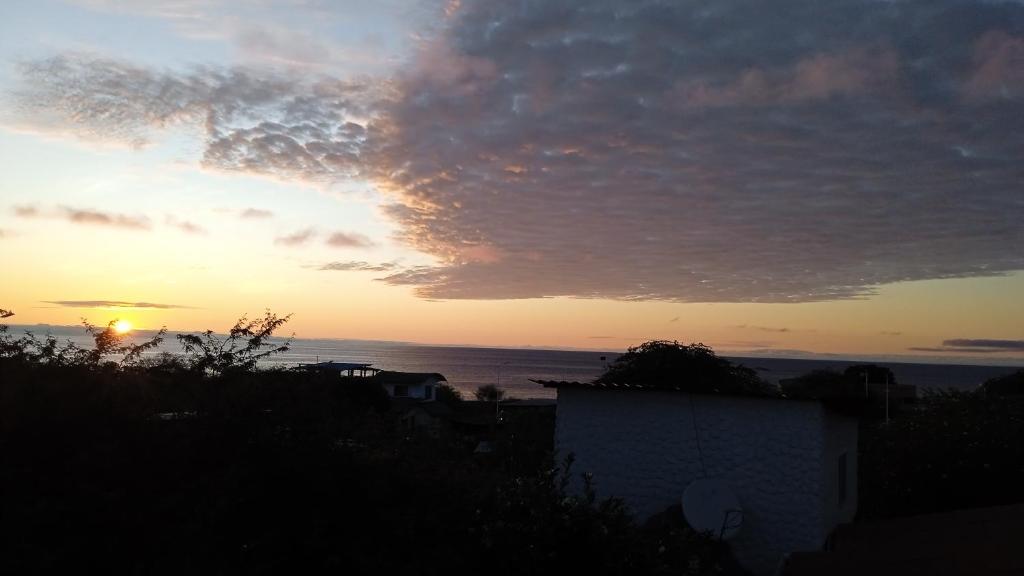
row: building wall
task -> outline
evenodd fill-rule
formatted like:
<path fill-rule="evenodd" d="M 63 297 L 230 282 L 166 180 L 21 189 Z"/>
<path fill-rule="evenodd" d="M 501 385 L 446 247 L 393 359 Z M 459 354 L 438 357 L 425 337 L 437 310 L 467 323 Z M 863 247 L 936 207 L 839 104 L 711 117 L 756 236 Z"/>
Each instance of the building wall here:
<path fill-rule="evenodd" d="M 574 453 L 574 489 L 582 487 L 581 473 L 591 473 L 597 495 L 621 497 L 641 520 L 680 502 L 683 491 L 692 480 L 702 477 L 701 452 L 706 476 L 723 480 L 735 492 L 744 510 L 743 528 L 729 543 L 739 562 L 756 574 L 772 574 L 785 552 L 820 549 L 826 540 L 825 525 L 834 519 L 822 510 L 825 498 L 823 459 L 826 451 L 825 431 L 828 412 L 818 403 L 812 402 L 671 393 L 561 388 L 558 395 L 556 441 L 560 455 Z M 856 481 L 849 482 L 848 489 L 856 494 Z M 856 449 L 851 456 L 854 480 Z M 700 451 L 694 429 L 699 433 Z"/>

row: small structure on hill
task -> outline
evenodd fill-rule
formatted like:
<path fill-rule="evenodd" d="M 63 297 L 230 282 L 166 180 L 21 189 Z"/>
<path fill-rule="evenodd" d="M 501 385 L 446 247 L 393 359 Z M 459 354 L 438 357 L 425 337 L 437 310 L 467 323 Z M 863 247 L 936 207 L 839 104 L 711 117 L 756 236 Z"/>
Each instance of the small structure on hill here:
<path fill-rule="evenodd" d="M 302 370 L 318 372 L 331 372 L 339 374 L 340 376 L 357 377 L 369 377 L 381 371 L 371 367 L 373 364 L 365 363 L 355 363 L 327 361 L 310 364 L 306 364 L 296 367 Z"/>
<path fill-rule="evenodd" d="M 557 389 L 556 448 L 562 455 L 574 454 L 575 489 L 582 489 L 581 473 L 588 474 L 599 497 L 621 497 L 641 521 L 680 502 L 686 489 L 697 481 L 713 481 L 714 487 L 734 493 L 739 509 L 722 511 L 722 529 L 714 536 L 731 535 L 729 543 L 738 562 L 756 575 L 774 574 L 786 553 L 821 549 L 835 526 L 853 519 L 857 506 L 857 410 L 861 401 L 838 396 L 826 398 L 784 396 L 778 389 L 758 380 L 750 370 L 719 359 L 704 346 L 685 347 L 671 343 L 651 343 L 658 345 L 646 350 L 632 349 L 646 357 L 626 355 L 600 379 L 591 383 L 538 381 L 542 386 Z"/>

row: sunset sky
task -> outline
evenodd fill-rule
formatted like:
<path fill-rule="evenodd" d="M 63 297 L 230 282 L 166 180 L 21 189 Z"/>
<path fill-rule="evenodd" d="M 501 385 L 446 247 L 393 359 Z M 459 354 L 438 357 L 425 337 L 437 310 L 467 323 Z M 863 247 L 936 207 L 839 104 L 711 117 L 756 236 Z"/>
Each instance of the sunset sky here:
<path fill-rule="evenodd" d="M 916 355 L 958 359 L 1024 359 L 1024 1 L 924 0 L 513 1 L 509 0 L 246 1 L 190 0 L 4 0 L 0 9 L 0 308 L 14 309 L 18 324 L 129 321 L 140 328 L 225 329 L 242 313 L 292 313 L 295 335 L 460 344 L 618 349 L 650 339 L 700 340 L 722 351 L 798 351 L 860 355 Z"/>

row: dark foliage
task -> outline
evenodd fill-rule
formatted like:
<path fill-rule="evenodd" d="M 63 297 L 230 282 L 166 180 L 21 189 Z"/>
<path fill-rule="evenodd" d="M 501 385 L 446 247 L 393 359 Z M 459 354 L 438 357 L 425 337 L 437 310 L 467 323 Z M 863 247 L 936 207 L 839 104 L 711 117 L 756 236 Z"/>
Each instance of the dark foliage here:
<path fill-rule="evenodd" d="M 482 402 L 499 402 L 504 399 L 506 395 L 505 391 L 493 384 L 486 384 L 478 387 L 474 394 L 475 399 Z"/>
<path fill-rule="evenodd" d="M 864 423 L 861 435 L 860 482 L 861 490 L 860 513 L 869 517 L 905 515 L 1020 502 L 1024 500 L 1024 401 L 992 397 L 976 392 L 945 391 L 941 392 L 926 392 L 913 410 L 894 419 L 887 425 L 881 422 Z"/>
<path fill-rule="evenodd" d="M 591 493 L 569 497 L 563 488 L 568 469 L 551 464 L 552 411 L 511 413 L 495 432 L 497 451 L 483 458 L 448 438 L 410 437 L 390 413 L 379 386 L 369 389 L 324 373 L 255 369 L 254 362 L 281 319 L 269 314 L 253 325 L 241 321 L 227 343 L 215 341 L 210 333 L 187 341 L 196 347 L 187 357 L 157 356 L 127 363 L 91 362 L 93 355 L 40 353 L 34 340 L 3 338 L 0 369 L 0 573 L 86 572 L 163 574 L 206 573 L 446 573 L 533 574 L 582 571 L 592 574 L 713 574 L 721 550 L 675 523 L 639 528 L 616 500 L 598 501 Z"/>
<path fill-rule="evenodd" d="M 52 335 L 46 335 L 41 339 L 29 331 L 19 338 L 12 338 L 6 325 L 0 325 L 0 358 L 13 358 L 21 361 L 42 364 L 63 366 L 98 367 L 105 363 L 117 362 L 121 367 L 137 366 L 142 362 L 143 354 L 158 347 L 166 333 L 166 329 L 162 328 L 150 339 L 140 344 L 126 343 L 126 336 L 117 332 L 114 327 L 119 320 L 115 319 L 110 321 L 106 327 L 100 328 L 83 320 L 84 328 L 94 342 L 92 349 L 84 349 L 69 341 L 62 344 Z M 14 316 L 14 312 L 0 309 L 0 320 Z"/>
<path fill-rule="evenodd" d="M 460 391 L 448 384 L 444 383 L 437 385 L 435 392 L 436 400 L 448 405 L 456 405 L 463 401 L 463 397 Z"/>
<path fill-rule="evenodd" d="M 290 315 L 283 317 L 279 317 L 267 310 L 262 318 L 251 320 L 244 316 L 230 329 L 227 336 L 222 338 L 209 329 L 200 335 L 184 334 L 177 336 L 185 352 L 185 363 L 190 369 L 211 375 L 217 375 L 230 372 L 251 371 L 255 369 L 259 361 L 272 355 L 289 350 L 291 338 L 282 343 L 277 343 L 272 340 L 273 333 L 290 319 Z"/>
<path fill-rule="evenodd" d="M 982 390 L 983 394 L 991 398 L 1006 397 L 1020 397 L 1024 398 L 1024 369 L 1020 369 L 1012 373 L 990 379 L 982 385 Z"/>
<path fill-rule="evenodd" d="M 848 370 L 842 373 L 831 370 L 815 370 L 803 375 L 780 382 L 782 393 L 787 397 L 820 400 L 833 410 L 860 417 L 883 417 L 885 413 L 885 405 L 872 404 L 864 389 L 863 379 L 857 376 L 863 372 L 852 372 Z"/>
<path fill-rule="evenodd" d="M 893 373 L 889 368 L 872 364 L 860 364 L 848 366 L 842 374 L 849 380 L 857 381 L 862 384 L 866 381 L 870 384 L 882 384 L 897 385 L 898 383 Z"/>
<path fill-rule="evenodd" d="M 613 362 L 596 382 L 600 383 L 641 385 L 652 387 L 680 388 L 692 392 L 726 393 L 760 395 L 778 395 L 777 388 L 761 379 L 753 369 L 734 364 L 716 355 L 711 348 L 699 343 L 687 345 L 674 341 L 651 341 L 631 348 Z"/>

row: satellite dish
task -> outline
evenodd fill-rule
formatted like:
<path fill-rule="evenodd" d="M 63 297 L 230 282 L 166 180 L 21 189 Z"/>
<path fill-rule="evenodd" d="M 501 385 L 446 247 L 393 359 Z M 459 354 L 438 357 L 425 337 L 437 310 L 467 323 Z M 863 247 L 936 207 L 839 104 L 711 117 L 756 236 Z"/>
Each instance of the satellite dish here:
<path fill-rule="evenodd" d="M 697 532 L 709 532 L 715 537 L 721 540 L 728 540 L 738 533 L 742 524 L 743 512 L 738 499 L 729 487 L 719 480 L 709 479 L 699 479 L 690 483 L 684 491 L 682 498 L 682 509 L 687 522 Z"/>

